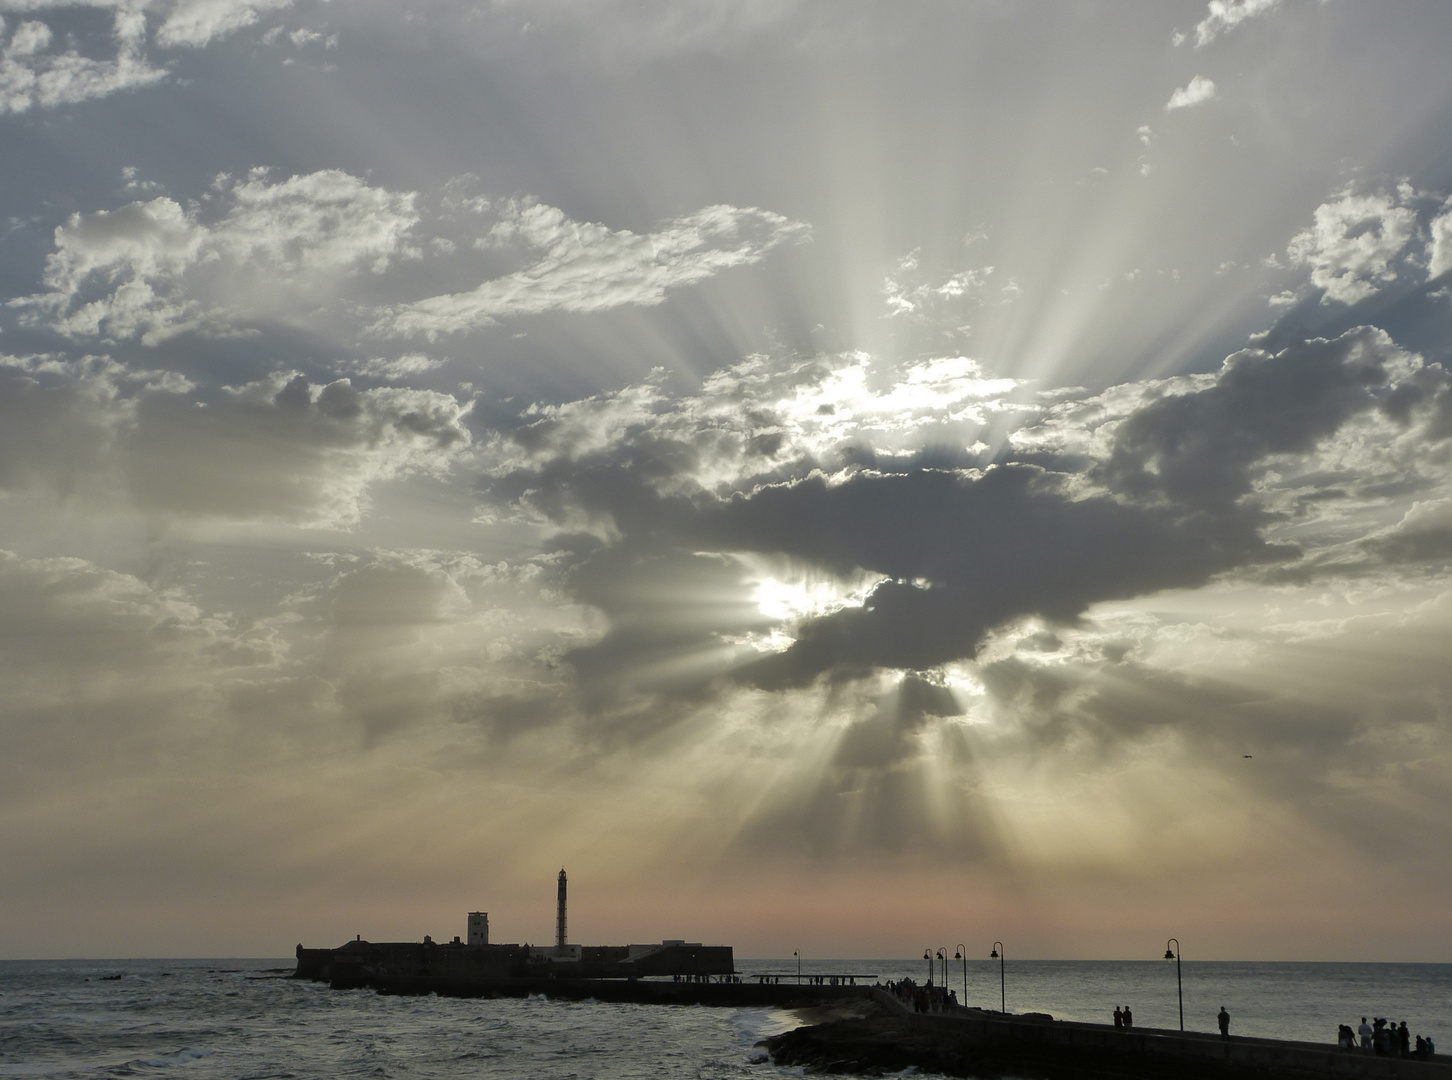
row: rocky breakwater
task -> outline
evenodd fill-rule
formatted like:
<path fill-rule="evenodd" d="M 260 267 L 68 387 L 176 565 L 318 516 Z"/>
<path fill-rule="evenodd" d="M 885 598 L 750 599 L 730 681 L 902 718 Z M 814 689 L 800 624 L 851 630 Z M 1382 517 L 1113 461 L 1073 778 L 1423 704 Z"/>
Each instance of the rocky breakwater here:
<path fill-rule="evenodd" d="M 813 1008 L 796 1011 L 809 1024 L 760 1041 L 777 1065 L 803 1067 L 807 1073 L 875 1076 L 894 1075 L 913 1067 L 923 1072 L 958 1076 L 999 1075 L 971 1071 L 971 1062 L 955 1047 L 947 1046 L 930 1034 L 916 1032 L 896 1010 L 870 1000 L 850 1009 Z"/>

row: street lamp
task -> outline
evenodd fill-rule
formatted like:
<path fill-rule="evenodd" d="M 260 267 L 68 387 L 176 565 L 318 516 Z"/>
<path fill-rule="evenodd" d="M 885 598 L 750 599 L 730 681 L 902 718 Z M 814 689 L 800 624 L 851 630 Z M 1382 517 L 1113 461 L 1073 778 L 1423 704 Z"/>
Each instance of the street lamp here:
<path fill-rule="evenodd" d="M 1004 954 L 1006 951 L 1001 941 L 996 941 L 989 958 L 1000 958 L 1001 1003 L 1001 1013 L 1006 1014 L 1006 997 L 1004 967 Z"/>
<path fill-rule="evenodd" d="M 801 962 L 799 950 L 794 950 L 793 954 L 796 959 L 797 969 L 796 981 L 799 986 L 801 982 Z"/>
<path fill-rule="evenodd" d="M 933 981 L 933 973 L 934 969 L 933 964 L 933 958 L 931 948 L 925 950 L 923 958 L 929 962 L 929 974 L 928 985 L 932 985 Z"/>
<path fill-rule="evenodd" d="M 942 983 L 941 983 L 946 993 L 947 985 L 946 965 L 947 959 L 945 948 L 939 948 L 936 953 L 937 957 L 942 963 Z"/>
<path fill-rule="evenodd" d="M 1177 938 L 1170 938 L 1167 942 L 1167 948 L 1164 959 L 1168 960 L 1175 959 L 1177 972 L 1177 986 L 1179 1002 L 1180 1031 L 1184 1032 L 1183 997 L 1183 992 L 1181 974 L 1180 944 Z M 1174 943 L 1174 950 L 1169 945 L 1170 941 Z"/>
<path fill-rule="evenodd" d="M 962 960 L 963 964 L 963 977 L 964 989 L 963 1006 L 967 1008 L 967 983 L 966 968 L 967 952 L 966 945 L 960 943 L 957 947 L 954 958 Z"/>

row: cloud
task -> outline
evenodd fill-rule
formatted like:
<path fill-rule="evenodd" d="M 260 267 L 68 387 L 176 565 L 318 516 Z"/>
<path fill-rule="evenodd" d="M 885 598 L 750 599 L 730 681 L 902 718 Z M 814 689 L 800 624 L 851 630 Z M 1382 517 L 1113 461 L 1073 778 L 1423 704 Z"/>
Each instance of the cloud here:
<path fill-rule="evenodd" d="M 280 10 L 291 5 L 292 0 L 155 0 L 151 7 L 164 13 L 163 20 L 156 34 L 156 42 L 162 46 L 199 47 L 239 29 L 257 22 L 261 13 Z"/>
<path fill-rule="evenodd" d="M 472 405 L 435 392 L 386 387 L 358 392 L 346 378 L 320 387 L 301 376 L 283 375 L 204 396 L 178 377 L 151 372 L 134 373 L 104 360 L 81 365 L 14 359 L 0 386 L 0 491 L 42 490 L 115 508 L 117 503 L 152 517 L 280 522 L 305 527 L 352 528 L 364 517 L 371 485 L 404 473 L 444 473 L 472 441 L 463 421 Z"/>
<path fill-rule="evenodd" d="M 1195 522 L 1171 509 L 1128 506 L 1105 496 L 1074 498 L 1061 477 L 1033 467 L 1006 465 L 979 474 L 924 471 L 898 476 L 857 475 L 832 485 L 818 478 L 760 490 L 706 516 L 721 545 L 786 554 L 840 573 L 858 567 L 889 577 L 866 597 L 864 604 L 802 623 L 790 648 L 747 665 L 741 677 L 766 687 L 800 686 L 827 672 L 895 668 L 922 671 L 974 656 L 989 630 L 1019 617 L 1034 615 L 1070 623 L 1096 601 L 1141 595 L 1169 587 L 1199 586 L 1219 571 L 1283 556 L 1247 528 Z"/>
<path fill-rule="evenodd" d="M 63 665 L 87 671 L 92 679 L 122 673 L 139 674 L 138 667 L 161 668 L 179 652 L 192 652 L 217 645 L 224 627 L 185 599 L 156 590 L 134 576 L 105 569 L 77 558 L 22 559 L 10 551 L 0 551 L 0 661 L 11 678 Z"/>
<path fill-rule="evenodd" d="M 258 21 L 261 13 L 290 7 L 292 0 L 0 0 L 0 11 L 34 12 L 73 8 L 114 10 L 119 24 L 123 18 L 141 35 L 146 15 L 160 20 L 154 35 L 156 43 L 164 47 L 200 47 Z"/>
<path fill-rule="evenodd" d="M 167 68 L 154 65 L 147 55 L 148 22 L 156 24 L 151 44 L 161 48 L 202 47 L 258 20 L 260 13 L 288 7 L 292 0 L 0 0 L 0 12 L 22 13 L 53 12 L 74 7 L 113 11 L 114 59 L 83 56 L 73 45 L 61 51 L 52 48 L 58 36 L 50 24 L 36 19 L 18 22 L 0 49 L 0 115 L 78 103 L 156 84 L 167 78 Z M 0 39 L 8 28 L 0 17 Z"/>
<path fill-rule="evenodd" d="M 1315 209 L 1313 225 L 1294 236 L 1287 249 L 1292 262 L 1311 267 L 1311 283 L 1323 291 L 1322 303 L 1356 304 L 1399 279 L 1398 260 L 1418 236 L 1418 213 L 1413 203 L 1417 196 L 1405 181 L 1394 190 L 1359 194 L 1349 189 Z M 1440 248 L 1434 247 L 1434 258 L 1440 257 Z"/>
<path fill-rule="evenodd" d="M 461 198 L 453 182 L 426 205 L 418 192 L 387 190 L 335 168 L 276 180 L 265 169 L 255 169 L 240 179 L 220 175 L 200 201 L 186 204 L 166 195 L 105 210 L 74 214 L 58 228 L 43 278 L 47 291 L 7 302 L 28 326 L 46 326 L 66 336 L 139 341 L 152 347 L 183 333 L 230 335 L 277 323 L 317 331 L 321 317 L 357 330 L 359 317 L 372 319 L 371 333 L 435 336 L 492 326 L 498 319 L 560 311 L 586 314 L 626 305 L 657 305 L 673 289 L 703 281 L 728 268 L 755 264 L 780 244 L 805 239 L 808 227 L 768 211 L 716 206 L 670 221 L 655 233 L 639 234 L 570 220 L 558 209 L 530 202 Z M 418 290 L 412 279 L 398 274 L 375 285 L 361 285 L 360 277 L 379 277 L 405 261 L 425 266 L 418 280 L 435 281 L 471 272 L 457 242 L 429 232 L 445 228 L 480 253 L 478 262 L 527 261 L 527 268 L 496 277 L 471 290 L 381 307 L 374 297 Z M 420 372 L 416 358 L 406 372 L 398 361 L 364 370 L 392 378 Z"/>
<path fill-rule="evenodd" d="M 0 50 L 0 114 L 25 112 L 33 107 L 49 108 L 104 97 L 129 89 L 152 85 L 166 77 L 166 70 L 152 66 L 143 54 L 144 24 L 139 14 L 118 9 L 113 36 L 118 44 L 115 60 L 95 60 L 80 55 L 73 47 L 59 53 L 50 49 L 55 36 L 46 24 L 36 21 L 18 22 Z M 7 30 L 4 19 L 0 19 L 0 36 Z"/>
<path fill-rule="evenodd" d="M 349 528 L 358 524 L 366 509 L 370 485 L 407 471 L 446 471 L 471 439 L 461 420 L 471 407 L 435 392 L 392 388 L 358 391 L 345 379 L 315 388 L 303 376 L 279 377 L 233 389 L 199 409 L 194 401 L 172 395 L 148 397 L 117 447 L 135 505 L 144 512 L 241 520 L 273 520 L 309 527 Z"/>
<path fill-rule="evenodd" d="M 1445 562 L 1452 557 L 1452 500 L 1441 499 L 1427 502 L 1415 502 L 1396 525 L 1363 541 L 1361 545 L 1380 558 L 1396 562 Z"/>
<path fill-rule="evenodd" d="M 1432 220 L 1429 227 L 1431 240 L 1428 270 L 1429 277 L 1436 278 L 1452 270 L 1452 198 L 1443 205 L 1443 212 Z"/>
<path fill-rule="evenodd" d="M 1253 349 L 1234 354 L 1216 374 L 1124 386 L 1060 404 L 1028 406 L 1008 452 L 996 462 L 907 448 L 896 425 L 873 410 L 871 393 L 843 394 L 826 413 L 819 404 L 852 368 L 826 363 L 776 370 L 777 383 L 725 371 L 698 397 L 673 402 L 654 387 L 545 409 L 490 452 L 501 465 L 487 491 L 539 522 L 593 537 L 576 548 L 572 595 L 601 610 L 612 628 L 601 641 L 568 654 L 583 684 L 641 688 L 630 672 L 670 664 L 674 682 L 653 680 L 656 691 L 688 695 L 727 673 L 740 682 L 766 689 L 802 688 L 822 676 L 859 680 L 881 669 L 928 672 L 975 658 L 996 630 L 1029 619 L 1072 626 L 1096 605 L 1204 584 L 1270 564 L 1301 565 L 1323 513 L 1340 530 L 1374 531 L 1381 493 L 1439 469 L 1427 438 L 1437 422 L 1442 377 L 1380 331 L 1363 327 L 1336 338 L 1299 341 L 1276 353 Z M 689 635 L 653 607 L 652 589 L 671 564 L 684 597 L 695 574 L 712 595 L 739 595 L 752 581 L 809 570 L 841 585 L 836 602 L 799 612 L 699 607 Z M 920 439 L 949 406 L 925 404 L 921 413 L 891 416 Z M 954 431 L 961 440 L 989 417 L 982 411 Z M 974 407 L 1002 407 L 1010 384 Z M 911 375 L 900 371 L 893 395 L 912 385 Z M 1339 478 L 1343 472 L 1365 476 L 1364 489 Z"/>
<path fill-rule="evenodd" d="M 129 369 L 105 357 L 87 357 L 75 360 L 49 355 L 22 357 L 0 355 L 0 491 L 46 490 L 61 496 L 103 496 L 115 487 L 112 454 L 116 438 L 134 420 L 138 403 L 153 393 L 184 393 L 193 388 L 187 380 L 172 373 Z"/>
<path fill-rule="evenodd" d="M 1396 377 L 1406 371 L 1407 359 L 1384 332 L 1363 326 L 1332 341 L 1316 339 L 1296 343 L 1273 355 L 1253 348 L 1230 356 L 1212 384 L 1147 401 L 1115 427 L 1111 453 L 1101 467 L 1109 487 L 1140 499 L 1155 498 L 1195 511 L 1206 510 L 1220 516 L 1234 516 L 1241 501 L 1252 489 L 1253 470 L 1272 455 L 1304 455 L 1357 414 L 1373 409 L 1390 390 Z"/>
<path fill-rule="evenodd" d="M 1212 80 L 1196 74 L 1186 86 L 1175 90 L 1165 107 L 1166 112 L 1195 106 L 1211 99 L 1216 95 L 1216 86 Z"/>
<path fill-rule="evenodd" d="M 488 464 L 490 494 L 513 504 L 495 511 L 604 536 L 617 534 L 620 516 L 663 495 L 728 494 L 826 469 L 869 467 L 893 471 L 977 461 L 976 451 L 947 449 L 949 444 L 969 445 L 1018 387 L 1016 380 L 988 378 L 976 362 L 964 357 L 942 357 L 898 366 L 890 377 L 862 353 L 779 362 L 758 355 L 709 376 L 698 395 L 673 399 L 654 381 L 574 402 L 528 407 L 515 428 L 492 436 L 480 454 Z"/>
<path fill-rule="evenodd" d="M 981 305 L 995 267 L 991 266 L 961 270 L 938 280 L 924 281 L 919 270 L 919 260 L 915 251 L 900 260 L 895 272 L 884 279 L 882 290 L 889 317 L 931 317 L 947 306 L 972 304 Z"/>
<path fill-rule="evenodd" d="M 766 210 L 716 205 L 664 223 L 658 231 L 644 235 L 569 219 L 560 209 L 536 203 L 507 203 L 488 239 L 493 245 L 519 247 L 536 260 L 523 270 L 484 282 L 472 291 L 436 296 L 393 308 L 374 325 L 375 332 L 400 335 L 458 333 L 490 325 L 502 318 L 554 311 L 589 313 L 630 305 L 649 306 L 661 303 L 669 290 L 709 279 L 724 269 L 759 262 L 773 247 L 808 236 L 807 226 Z"/>
<path fill-rule="evenodd" d="M 403 380 L 435 370 L 443 365 L 447 360 L 427 356 L 420 353 L 410 353 L 390 358 L 381 357 L 371 358 L 352 365 L 351 368 L 356 374 L 393 380 Z"/>
<path fill-rule="evenodd" d="M 341 281 L 362 272 L 381 273 L 392 260 L 414 256 L 407 237 L 418 221 L 414 194 L 377 188 L 340 170 L 324 170 L 271 183 L 265 170 L 255 170 L 242 180 L 221 177 L 203 207 L 185 207 L 167 196 L 114 209 L 75 214 L 54 232 L 56 249 L 47 259 L 44 281 L 49 291 L 9 302 L 26 312 L 31 323 L 44 323 L 65 335 L 137 338 L 150 346 L 187 331 L 227 333 L 239 322 L 296 317 L 331 298 Z"/>
<path fill-rule="evenodd" d="M 1234 29 L 1243 22 L 1266 14 L 1278 5 L 1279 0 L 1209 0 L 1207 16 L 1195 26 L 1196 47 L 1203 47 L 1222 34 Z"/>
<path fill-rule="evenodd" d="M 0 373 L 0 490 L 14 491 L 40 486 L 68 495 L 80 485 L 89 487 L 103 466 L 103 456 L 119 419 L 109 407 L 118 390 L 113 379 L 103 376 L 74 379 L 46 385 L 28 373 L 12 368 Z"/>

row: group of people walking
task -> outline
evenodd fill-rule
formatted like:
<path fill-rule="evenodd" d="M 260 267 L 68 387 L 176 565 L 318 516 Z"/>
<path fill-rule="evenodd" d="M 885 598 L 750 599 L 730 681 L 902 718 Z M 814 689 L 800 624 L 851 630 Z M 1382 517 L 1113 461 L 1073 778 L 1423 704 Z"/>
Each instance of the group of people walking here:
<path fill-rule="evenodd" d="M 895 982 L 890 981 L 883 987 L 915 1012 L 922 1013 L 947 1012 L 959 1009 L 960 1005 L 956 996 L 956 992 L 942 987 L 935 987 L 931 981 L 926 986 L 918 986 L 910 977 Z"/>
<path fill-rule="evenodd" d="M 1116 1006 L 1113 1013 L 1113 1025 L 1115 1029 L 1130 1029 L 1134 1026 L 1132 1009 L 1126 1005 L 1122 1007 Z M 1230 1015 L 1223 1004 L 1217 1016 L 1217 1022 L 1222 1038 L 1228 1040 L 1229 1032 Z"/>
<path fill-rule="evenodd" d="M 1384 1018 L 1377 1018 L 1371 1022 L 1363 1016 L 1358 1029 L 1342 1023 L 1338 1029 L 1338 1047 L 1343 1050 L 1364 1052 L 1377 1055 L 1419 1059 L 1431 1058 L 1437 1052 L 1433 1039 L 1419 1035 L 1413 1039 L 1405 1020 L 1399 1024 Z M 922 1013 L 951 1011 L 959 1008 L 955 993 L 942 987 L 935 987 L 931 981 L 926 986 L 918 986 L 910 977 L 896 982 L 889 982 L 883 987 L 916 1012 Z M 1134 1018 L 1130 1005 L 1116 1006 L 1113 1011 L 1113 1027 L 1120 1030 L 1134 1028 Z M 1216 1017 L 1218 1030 L 1223 1040 L 1229 1040 L 1230 1014 L 1222 1004 Z"/>
<path fill-rule="evenodd" d="M 1340 1025 L 1338 1031 L 1338 1047 L 1344 1050 L 1354 1050 L 1384 1056 L 1412 1058 L 1426 1058 L 1437 1053 L 1432 1038 L 1419 1035 L 1413 1039 L 1405 1021 L 1398 1023 L 1379 1016 L 1369 1023 L 1367 1017 L 1362 1017 L 1359 1027 L 1354 1030 L 1348 1025 Z"/>

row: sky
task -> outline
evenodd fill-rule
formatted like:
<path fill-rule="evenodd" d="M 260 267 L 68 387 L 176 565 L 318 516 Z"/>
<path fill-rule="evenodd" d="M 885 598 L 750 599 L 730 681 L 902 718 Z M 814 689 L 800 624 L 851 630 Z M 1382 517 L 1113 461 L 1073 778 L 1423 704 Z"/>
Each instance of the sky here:
<path fill-rule="evenodd" d="M 1420 0 L 0 0 L 0 957 L 275 956 L 350 940 L 451 939 L 472 909 L 489 911 L 495 941 L 549 941 L 557 870 L 569 870 L 571 939 L 594 945 L 682 938 L 734 945 L 739 956 L 911 956 L 946 943 L 1004 942 L 1014 957 L 1157 959 L 1173 934 L 1189 959 L 1452 960 L 1452 64 L 1452 4 Z"/>

